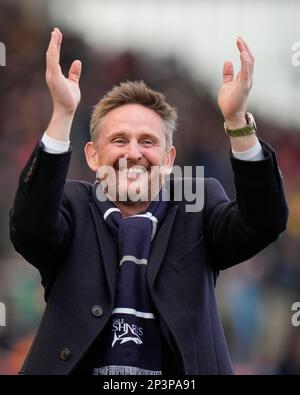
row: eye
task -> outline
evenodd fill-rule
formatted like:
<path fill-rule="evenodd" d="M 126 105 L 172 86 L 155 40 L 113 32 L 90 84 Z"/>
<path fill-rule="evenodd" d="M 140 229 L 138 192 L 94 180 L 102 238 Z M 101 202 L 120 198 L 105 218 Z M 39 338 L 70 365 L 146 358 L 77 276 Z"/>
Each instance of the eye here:
<path fill-rule="evenodd" d="M 113 139 L 112 142 L 113 144 L 120 145 L 124 145 L 126 144 L 126 140 L 123 138 L 115 138 L 117 139 Z"/>
<path fill-rule="evenodd" d="M 154 144 L 154 142 L 153 141 L 148 139 L 143 139 L 141 143 L 145 146 L 153 146 Z"/>

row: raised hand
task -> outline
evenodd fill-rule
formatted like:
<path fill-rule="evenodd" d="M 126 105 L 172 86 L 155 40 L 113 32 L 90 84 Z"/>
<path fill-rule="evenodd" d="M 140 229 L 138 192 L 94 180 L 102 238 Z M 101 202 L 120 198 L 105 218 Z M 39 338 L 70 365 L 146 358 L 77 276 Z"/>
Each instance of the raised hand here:
<path fill-rule="evenodd" d="M 237 46 L 240 52 L 241 68 L 234 79 L 234 69 L 231 61 L 225 61 L 223 68 L 223 82 L 220 89 L 218 97 L 218 104 L 223 115 L 226 123 L 234 128 L 243 127 L 245 124 L 245 116 L 247 99 L 252 86 L 253 80 L 254 58 L 247 44 L 240 36 L 237 40 Z"/>
<path fill-rule="evenodd" d="M 62 113 L 71 114 L 75 113 L 75 111 L 80 101 L 81 96 L 80 92 L 79 83 L 81 72 L 81 62 L 78 60 L 73 61 L 70 67 L 67 78 L 63 75 L 59 64 L 60 54 L 60 49 L 62 41 L 62 34 L 58 28 L 54 28 L 51 34 L 51 37 L 46 55 L 46 79 L 51 95 L 53 102 L 53 111 Z"/>

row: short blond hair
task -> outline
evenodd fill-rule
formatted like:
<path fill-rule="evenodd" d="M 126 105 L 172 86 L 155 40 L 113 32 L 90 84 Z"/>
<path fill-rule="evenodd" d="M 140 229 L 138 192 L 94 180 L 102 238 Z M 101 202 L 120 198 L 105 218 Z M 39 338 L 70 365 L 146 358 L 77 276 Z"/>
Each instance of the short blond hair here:
<path fill-rule="evenodd" d="M 99 134 L 101 121 L 108 112 L 125 104 L 139 104 L 151 109 L 157 113 L 161 118 L 165 127 L 164 128 L 164 132 L 166 140 L 166 149 L 168 150 L 172 146 L 173 138 L 173 133 L 176 129 L 177 113 L 176 109 L 167 103 L 165 97 L 162 93 L 155 91 L 150 88 L 142 81 L 127 81 L 115 86 L 108 92 L 104 96 L 93 109 L 90 124 L 90 133 L 92 142 L 96 142 Z"/>

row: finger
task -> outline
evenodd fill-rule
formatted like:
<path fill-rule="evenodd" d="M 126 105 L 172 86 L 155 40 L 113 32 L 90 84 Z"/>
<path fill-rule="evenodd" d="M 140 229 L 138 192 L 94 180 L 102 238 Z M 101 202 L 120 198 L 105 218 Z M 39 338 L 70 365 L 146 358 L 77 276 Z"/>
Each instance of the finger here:
<path fill-rule="evenodd" d="M 60 56 L 59 50 L 61 42 L 61 38 L 62 40 L 61 34 L 57 28 L 55 28 L 51 33 L 51 37 L 48 48 L 47 53 L 47 58 L 48 56 L 50 60 L 59 63 L 59 54 Z"/>
<path fill-rule="evenodd" d="M 54 30 L 57 34 L 58 35 L 58 39 L 59 45 L 61 45 L 62 39 L 62 34 L 59 28 L 55 27 Z"/>
<path fill-rule="evenodd" d="M 234 70 L 233 65 L 231 61 L 225 61 L 223 67 L 223 83 L 227 83 L 232 81 L 234 77 Z"/>
<path fill-rule="evenodd" d="M 244 51 L 240 53 L 241 67 L 241 80 L 245 82 L 250 82 L 251 76 L 250 59 L 248 53 L 245 51 Z"/>
<path fill-rule="evenodd" d="M 240 52 L 246 51 L 247 52 L 252 64 L 254 63 L 254 57 L 250 49 L 245 40 L 240 37 L 238 37 L 237 42 L 238 50 L 239 48 Z"/>
<path fill-rule="evenodd" d="M 240 53 L 246 50 L 244 43 L 241 37 L 238 37 L 237 42 L 236 40 L 236 44 L 240 52 Z"/>
<path fill-rule="evenodd" d="M 78 84 L 80 79 L 82 67 L 81 61 L 77 60 L 75 60 L 71 65 L 68 75 L 68 79 Z"/>
<path fill-rule="evenodd" d="M 243 41 L 244 45 L 252 62 L 254 63 L 254 57 L 246 41 L 244 39 Z"/>
<path fill-rule="evenodd" d="M 60 55 L 59 51 L 61 39 L 59 33 L 54 29 L 51 33 L 51 37 L 48 48 L 46 54 L 46 60 L 47 68 L 51 71 L 56 71 L 60 69 L 59 64 L 59 59 Z"/>
<path fill-rule="evenodd" d="M 57 27 L 53 29 L 55 30 L 55 31 L 58 36 L 58 40 L 57 47 L 59 55 L 60 57 L 60 52 L 62 40 L 62 34 L 60 30 Z"/>

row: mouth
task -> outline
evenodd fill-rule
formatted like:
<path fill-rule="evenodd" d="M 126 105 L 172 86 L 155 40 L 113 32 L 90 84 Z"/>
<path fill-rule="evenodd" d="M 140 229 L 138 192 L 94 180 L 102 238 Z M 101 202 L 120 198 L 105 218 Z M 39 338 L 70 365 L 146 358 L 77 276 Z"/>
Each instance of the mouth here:
<path fill-rule="evenodd" d="M 134 165 L 129 168 L 125 167 L 121 168 L 120 167 L 115 170 L 118 171 L 119 171 L 121 176 L 123 176 L 129 179 L 131 179 L 135 180 L 142 176 L 150 173 L 151 168 L 147 169 L 146 167 L 138 165 Z"/>
<path fill-rule="evenodd" d="M 140 177 L 142 175 L 144 175 L 148 173 L 148 171 L 145 167 L 141 166 L 134 166 L 128 169 L 127 170 L 127 177 L 131 179 L 136 179 Z"/>

